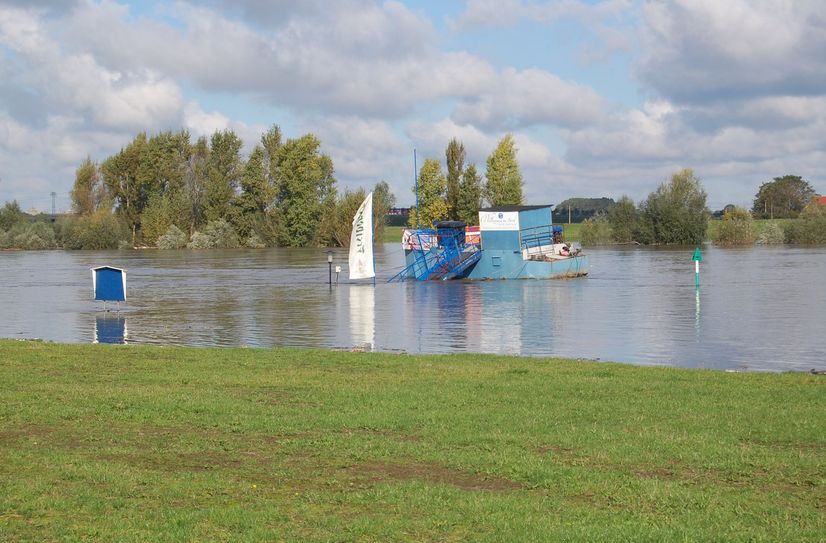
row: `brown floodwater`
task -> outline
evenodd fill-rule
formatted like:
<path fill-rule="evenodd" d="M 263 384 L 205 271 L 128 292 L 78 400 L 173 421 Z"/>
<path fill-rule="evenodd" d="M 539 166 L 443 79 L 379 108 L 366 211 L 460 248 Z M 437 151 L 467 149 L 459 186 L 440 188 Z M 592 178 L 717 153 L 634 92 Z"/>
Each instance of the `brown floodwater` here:
<path fill-rule="evenodd" d="M 346 251 L 335 251 L 334 264 L 345 268 L 338 285 L 329 288 L 325 249 L 214 250 L 210 251 L 0 252 L 0 338 L 36 338 L 65 342 L 125 342 L 137 344 L 216 346 L 302 346 L 418 353 L 478 352 L 597 359 L 633 363 L 741 370 L 826 370 L 826 248 L 754 247 L 739 249 L 704 248 L 699 293 L 694 286 L 693 247 L 676 249 L 624 248 L 589 249 L 591 275 L 586 279 L 418 283 L 385 283 L 404 263 L 399 243 L 377 247 L 378 282 L 350 283 L 346 278 Z M 110 265 L 127 269 L 127 301 L 117 313 L 92 300 L 91 266 Z"/>

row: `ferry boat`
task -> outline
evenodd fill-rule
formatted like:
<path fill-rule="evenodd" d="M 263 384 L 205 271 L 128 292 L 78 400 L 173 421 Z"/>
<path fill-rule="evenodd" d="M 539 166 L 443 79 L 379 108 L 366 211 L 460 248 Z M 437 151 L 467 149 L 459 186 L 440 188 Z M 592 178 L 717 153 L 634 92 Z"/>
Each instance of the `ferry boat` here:
<path fill-rule="evenodd" d="M 406 267 L 389 281 L 466 279 L 475 280 L 506 279 L 543 279 L 580 277 L 588 275 L 588 259 L 579 246 L 563 243 L 562 228 L 552 224 L 552 205 L 518 206 L 493 206 L 479 211 L 479 227 L 467 226 L 461 221 L 439 221 L 430 229 L 404 229 L 402 244 L 405 252 Z"/>

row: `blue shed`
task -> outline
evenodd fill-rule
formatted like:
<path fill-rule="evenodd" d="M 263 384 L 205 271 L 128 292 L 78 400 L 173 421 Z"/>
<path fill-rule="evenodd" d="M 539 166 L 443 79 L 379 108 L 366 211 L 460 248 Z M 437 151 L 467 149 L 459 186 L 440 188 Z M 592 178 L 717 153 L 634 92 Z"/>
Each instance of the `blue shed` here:
<path fill-rule="evenodd" d="M 126 270 L 108 266 L 101 266 L 92 269 L 94 299 L 98 301 L 115 301 L 117 302 L 126 301 Z"/>

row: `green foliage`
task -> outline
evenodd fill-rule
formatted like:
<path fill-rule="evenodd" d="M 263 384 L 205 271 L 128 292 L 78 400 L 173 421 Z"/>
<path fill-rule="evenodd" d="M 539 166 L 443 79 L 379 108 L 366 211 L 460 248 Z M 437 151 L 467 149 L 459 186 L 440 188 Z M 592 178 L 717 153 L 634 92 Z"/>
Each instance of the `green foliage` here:
<path fill-rule="evenodd" d="M 607 216 L 611 229 L 611 237 L 614 242 L 621 243 L 628 243 L 634 241 L 638 230 L 639 218 L 637 209 L 630 197 L 623 195 L 616 204 L 610 199 L 604 200 L 610 200 L 613 205 L 610 206 Z"/>
<path fill-rule="evenodd" d="M 205 216 L 208 221 L 213 221 L 219 219 L 229 219 L 233 217 L 233 205 L 236 193 L 239 186 L 242 172 L 240 153 L 242 142 L 231 129 L 213 133 L 211 140 L 211 145 L 206 164 Z"/>
<path fill-rule="evenodd" d="M 277 207 L 283 225 L 281 245 L 292 246 L 307 246 L 317 239 L 317 230 L 331 199 L 335 199 L 335 179 L 333 175 L 333 164 L 330 157 L 319 152 L 320 142 L 314 135 L 308 134 L 300 138 L 287 140 L 278 150 L 278 190 Z"/>
<path fill-rule="evenodd" d="M 74 212 L 79 215 L 88 215 L 93 213 L 98 209 L 107 207 L 111 207 L 111 201 L 107 195 L 106 186 L 103 182 L 97 165 L 88 156 L 76 170 L 75 180 L 70 195 Z"/>
<path fill-rule="evenodd" d="M 718 245 L 750 245 L 754 243 L 755 239 L 755 231 L 754 222 L 750 211 L 746 209 L 735 207 L 736 208 L 726 210 L 722 218 L 722 222 L 713 234 L 712 241 Z"/>
<path fill-rule="evenodd" d="M 239 211 L 236 215 L 236 224 L 239 234 L 243 237 L 247 237 L 254 232 L 256 224 L 260 221 L 275 196 L 272 186 L 268 182 L 264 164 L 265 152 L 263 146 L 256 146 L 253 150 L 243 169 L 243 174 L 241 178 L 241 193 L 235 201 Z"/>
<path fill-rule="evenodd" d="M 172 223 L 163 235 L 158 238 L 157 243 L 157 247 L 160 249 L 180 249 L 186 247 L 187 243 L 187 235 Z"/>
<path fill-rule="evenodd" d="M 609 213 L 616 203 L 613 199 L 605 197 L 599 198 L 570 198 L 563 201 L 555 206 L 555 215 L 558 222 L 562 222 L 579 223 L 586 219 L 595 215 Z M 570 211 L 570 221 L 568 221 L 569 215 Z"/>
<path fill-rule="evenodd" d="M 479 221 L 478 213 L 481 206 L 482 193 L 481 178 L 477 172 L 475 164 L 470 163 L 463 173 L 461 183 L 459 187 L 459 193 L 457 205 L 457 217 L 468 225 L 477 225 Z"/>
<path fill-rule="evenodd" d="M 26 217 L 16 200 L 12 201 L 7 201 L 4 205 L 2 209 L 0 209 L 0 230 L 9 230 L 17 224 L 26 220 Z"/>
<path fill-rule="evenodd" d="M 209 238 L 209 248 L 236 248 L 241 247 L 237 233 L 229 222 L 223 219 L 218 219 L 207 224 L 204 234 Z"/>
<path fill-rule="evenodd" d="M 419 172 L 418 186 L 420 210 L 411 211 L 411 220 L 415 220 L 418 215 L 420 227 L 431 228 L 434 221 L 447 219 L 448 210 L 445 198 L 446 184 L 446 178 L 442 171 L 440 161 L 433 159 L 426 159 Z"/>
<path fill-rule="evenodd" d="M 259 235 L 253 231 L 244 241 L 243 246 L 249 248 L 253 248 L 257 249 L 266 247 L 266 245 Z"/>
<path fill-rule="evenodd" d="M 805 207 L 799 218 L 792 221 L 787 225 L 785 232 L 787 242 L 798 244 L 822 244 L 826 243 L 826 207 L 816 201 L 813 201 Z"/>
<path fill-rule="evenodd" d="M 519 205 L 523 203 L 523 196 L 522 192 L 523 182 L 516 156 L 517 152 L 512 135 L 508 134 L 499 142 L 497 147 L 487 159 L 487 182 L 484 189 L 484 195 L 491 206 L 510 205 Z"/>
<path fill-rule="evenodd" d="M 581 238 L 581 243 L 585 246 L 594 246 L 610 244 L 612 241 L 612 228 L 607 216 L 602 214 L 587 219 L 583 221 L 580 232 Z"/>
<path fill-rule="evenodd" d="M 115 249 L 119 247 L 120 242 L 128 237 L 127 226 L 108 210 L 102 209 L 90 215 L 81 216 L 68 221 L 64 228 L 64 248 L 69 249 L 97 250 L 102 249 Z"/>
<path fill-rule="evenodd" d="M 755 217 L 764 219 L 785 218 L 795 218 L 809 204 L 816 193 L 810 184 L 799 176 L 785 175 L 763 183 L 756 194 L 752 210 Z"/>
<path fill-rule="evenodd" d="M 669 182 L 663 184 L 640 205 L 640 223 L 638 229 L 638 241 L 645 243 L 664 244 L 685 244 L 696 245 L 703 242 L 708 225 L 709 212 L 706 206 L 707 195 L 691 169 L 687 168 L 675 173 Z"/>
<path fill-rule="evenodd" d="M 11 248 L 11 237 L 8 232 L 0 228 L 0 249 L 6 249 Z"/>
<path fill-rule="evenodd" d="M 118 153 L 106 159 L 101 166 L 101 174 L 108 193 L 114 202 L 119 216 L 123 218 L 131 231 L 133 246 L 136 242 L 136 234 L 141 218 L 141 214 L 149 199 L 150 193 L 147 187 L 142 185 L 138 175 L 147 142 L 147 137 L 145 133 L 139 133 L 129 145 Z"/>
<path fill-rule="evenodd" d="M 449 143 L 446 150 L 446 163 L 447 167 L 446 188 L 447 218 L 454 220 L 458 219 L 459 207 L 460 182 L 464 169 L 464 163 L 466 156 L 464 145 L 457 139 L 453 138 Z"/>
<path fill-rule="evenodd" d="M 201 232 L 195 231 L 190 238 L 187 248 L 192 249 L 207 249 L 211 248 L 211 242 L 209 236 Z"/>
<path fill-rule="evenodd" d="M 155 246 L 162 235 L 174 224 L 168 198 L 158 195 L 153 195 L 150 199 L 148 204 L 144 209 L 141 219 L 141 230 L 144 244 L 151 246 Z"/>
<path fill-rule="evenodd" d="M 366 197 L 366 192 L 363 188 L 353 191 L 348 188 L 340 198 L 337 205 L 337 218 L 333 238 L 336 245 L 343 247 L 349 247 L 352 228 L 352 222 L 356 214 L 359 207 Z"/>
<path fill-rule="evenodd" d="M 26 225 L 20 224 L 9 232 L 10 241 L 10 246 L 17 248 L 31 250 L 41 250 L 58 248 L 58 244 L 54 229 L 49 223 L 42 221 L 35 221 Z"/>
<path fill-rule="evenodd" d="M 757 243 L 762 245 L 777 244 L 783 244 L 785 240 L 785 233 L 783 227 L 779 224 L 775 222 L 771 222 L 764 227 L 757 238 Z"/>
<path fill-rule="evenodd" d="M 384 228 L 386 225 L 386 218 L 389 210 L 395 206 L 396 201 L 396 197 L 390 190 L 389 184 L 385 181 L 380 181 L 375 186 L 373 190 L 373 239 L 376 244 L 384 242 Z"/>

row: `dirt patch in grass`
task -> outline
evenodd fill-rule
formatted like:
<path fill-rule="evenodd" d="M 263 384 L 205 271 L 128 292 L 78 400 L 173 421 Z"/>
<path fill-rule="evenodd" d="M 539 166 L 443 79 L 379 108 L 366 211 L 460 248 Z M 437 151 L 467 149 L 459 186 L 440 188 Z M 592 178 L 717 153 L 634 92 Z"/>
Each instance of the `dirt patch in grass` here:
<path fill-rule="evenodd" d="M 398 441 L 409 442 L 420 442 L 424 440 L 419 436 L 386 429 L 362 428 L 356 428 L 354 429 L 344 429 L 340 432 L 345 436 L 359 435 L 363 435 L 383 437 Z"/>
<path fill-rule="evenodd" d="M 196 472 L 237 469 L 243 462 L 236 453 L 232 454 L 209 450 L 186 453 L 173 453 L 159 452 L 154 454 L 150 453 L 137 453 L 107 454 L 95 456 L 97 459 L 127 464 L 133 467 L 173 473 L 178 472 Z"/>
<path fill-rule="evenodd" d="M 61 429 L 46 425 L 24 425 L 0 430 L 0 445 L 20 445 L 26 443 L 40 447 L 49 447 L 63 449 L 78 449 L 88 446 L 88 441 L 81 436 L 61 430 Z"/>
<path fill-rule="evenodd" d="M 735 473 L 718 469 L 685 465 L 675 460 L 662 464 L 641 463 L 637 464 L 626 464 L 582 454 L 574 450 L 554 445 L 545 445 L 536 449 L 539 454 L 552 454 L 554 461 L 564 466 L 584 468 L 602 472 L 629 473 L 641 479 L 654 479 L 684 484 L 708 486 L 724 486 L 738 488 L 752 487 L 763 492 L 775 492 L 794 493 L 809 491 L 816 485 L 811 481 L 818 475 L 813 474 L 801 482 L 796 476 L 793 481 L 778 473 L 773 473 L 757 468 L 747 472 Z M 815 448 L 806 450 L 820 450 Z"/>
<path fill-rule="evenodd" d="M 414 462 L 401 462 L 372 461 L 352 467 L 352 471 L 357 478 L 367 479 L 371 483 L 375 484 L 385 482 L 389 480 L 402 481 L 410 481 L 415 480 L 431 483 L 451 485 L 460 489 L 470 491 L 506 491 L 523 489 L 523 485 L 515 481 L 500 477 L 462 471 L 438 465 Z"/>

